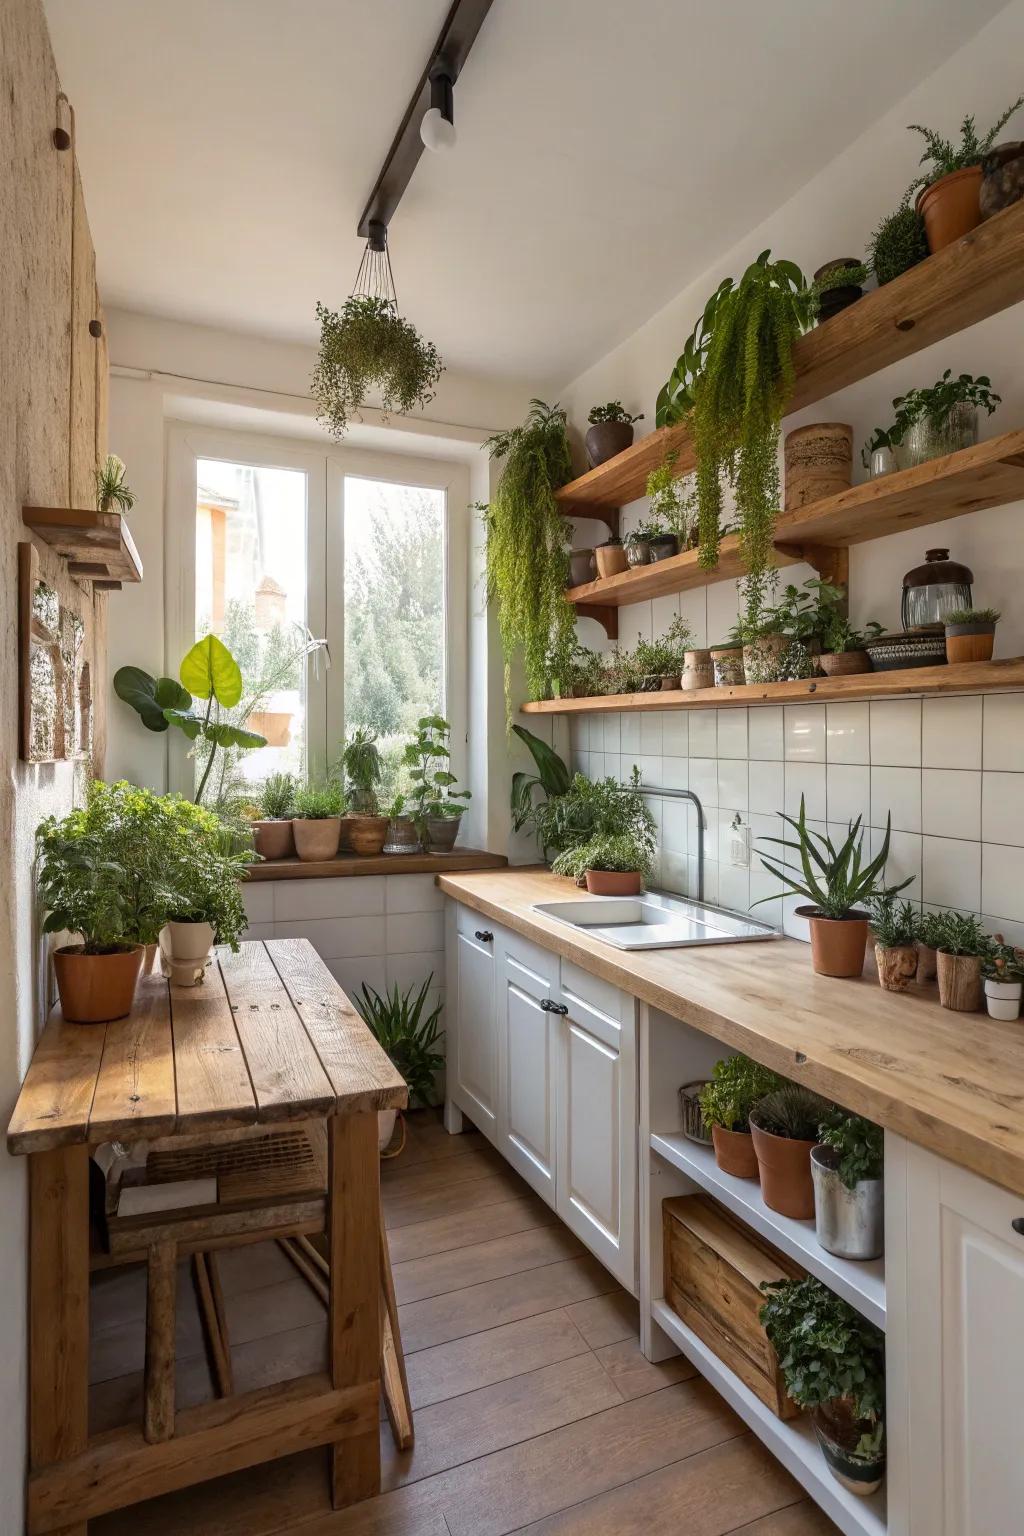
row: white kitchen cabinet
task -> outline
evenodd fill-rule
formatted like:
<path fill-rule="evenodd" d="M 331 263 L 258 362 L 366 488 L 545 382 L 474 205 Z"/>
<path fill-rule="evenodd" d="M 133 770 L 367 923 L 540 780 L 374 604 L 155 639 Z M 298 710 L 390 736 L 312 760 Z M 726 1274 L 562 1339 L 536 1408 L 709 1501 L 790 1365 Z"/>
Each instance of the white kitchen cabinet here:
<path fill-rule="evenodd" d="M 555 1205 L 556 1117 L 559 1029 L 559 1016 L 554 1012 L 559 986 L 559 958 L 512 934 L 506 934 L 497 959 L 497 1004 L 501 1093 L 499 1132 L 503 1153 L 520 1174 L 550 1204 Z"/>
<path fill-rule="evenodd" d="M 483 1134 L 497 1144 L 499 1140 L 499 1050 L 496 1001 L 496 952 L 500 938 L 495 929 L 467 908 L 451 908 L 445 935 L 448 941 L 446 1002 L 450 1018 L 454 1017 L 455 1028 L 449 1030 L 448 1075 L 448 1095 L 458 1109 L 464 1111 Z"/>
<path fill-rule="evenodd" d="M 889 1413 L 895 1435 L 905 1437 L 906 1454 L 890 1467 L 889 1536 L 1005 1536 L 1024 1528 L 1024 1236 L 1012 1224 L 1024 1220 L 1024 1200 L 900 1138 L 886 1136 L 888 1317 L 887 1352 Z"/>

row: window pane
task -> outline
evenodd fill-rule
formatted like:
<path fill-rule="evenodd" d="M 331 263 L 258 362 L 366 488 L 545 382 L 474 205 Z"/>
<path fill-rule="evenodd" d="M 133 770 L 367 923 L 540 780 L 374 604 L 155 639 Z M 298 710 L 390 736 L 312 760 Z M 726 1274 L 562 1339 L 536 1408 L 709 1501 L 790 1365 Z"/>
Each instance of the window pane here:
<path fill-rule="evenodd" d="M 267 747 L 247 752 L 218 749 L 203 800 L 210 805 L 248 794 L 274 771 L 304 772 L 306 752 L 306 667 L 303 659 L 306 618 L 306 544 L 307 480 L 304 472 L 199 458 L 197 465 L 196 555 L 196 638 L 215 632 L 234 654 L 243 674 L 243 694 L 239 705 L 220 716 L 267 737 Z M 196 755 L 196 781 L 206 766 L 205 756 Z"/>
<path fill-rule="evenodd" d="M 423 714 L 445 712 L 444 533 L 446 494 L 440 490 L 348 476 L 344 479 L 345 605 L 344 710 L 347 731 L 361 725 L 378 731 L 386 767 L 385 795 L 410 788 L 400 764 L 403 744 Z"/>

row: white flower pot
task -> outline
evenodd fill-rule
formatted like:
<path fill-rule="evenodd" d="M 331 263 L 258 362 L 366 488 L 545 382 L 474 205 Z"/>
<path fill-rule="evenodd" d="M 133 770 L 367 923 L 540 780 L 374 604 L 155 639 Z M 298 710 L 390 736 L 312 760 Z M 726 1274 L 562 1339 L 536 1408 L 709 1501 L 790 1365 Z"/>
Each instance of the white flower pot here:
<path fill-rule="evenodd" d="M 1019 1017 L 1024 982 L 1006 982 L 993 979 L 986 979 L 984 985 L 988 1013 L 990 1017 L 1011 1022 Z"/>
<path fill-rule="evenodd" d="M 209 954 L 214 942 L 214 929 L 208 922 L 185 922 L 169 921 L 163 931 L 164 940 L 163 947 L 171 960 L 178 962 L 202 962 Z"/>
<path fill-rule="evenodd" d="M 394 1133 L 397 1111 L 392 1109 L 378 1112 L 378 1148 L 381 1153 L 386 1149 Z"/>

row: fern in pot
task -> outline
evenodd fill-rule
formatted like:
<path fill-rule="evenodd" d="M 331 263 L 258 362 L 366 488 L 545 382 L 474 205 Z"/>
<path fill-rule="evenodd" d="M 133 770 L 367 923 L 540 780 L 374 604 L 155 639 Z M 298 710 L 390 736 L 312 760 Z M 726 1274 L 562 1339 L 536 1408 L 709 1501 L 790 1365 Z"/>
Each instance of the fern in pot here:
<path fill-rule="evenodd" d="M 381 994 L 364 982 L 354 1000 L 357 1010 L 409 1088 L 410 1107 L 434 1105 L 437 1101 L 436 1080 L 444 1065 L 444 1056 L 438 1048 L 445 1035 L 439 1023 L 443 1006 L 440 1001 L 429 1002 L 434 977 L 432 972 L 418 987 L 414 984 L 401 993 L 396 982 L 389 993 Z M 381 1151 L 389 1145 L 393 1135 L 397 1111 L 378 1111 L 378 1138 Z"/>
<path fill-rule="evenodd" d="M 754 1179 L 758 1178 L 758 1166 L 749 1124 L 750 1111 L 758 1101 L 784 1083 L 778 1075 L 741 1053 L 718 1061 L 714 1066 L 712 1078 L 698 1094 L 704 1124 L 710 1127 L 716 1162 L 723 1172 L 739 1178 Z"/>
<path fill-rule="evenodd" d="M 342 767 L 345 777 L 350 809 L 344 819 L 343 836 L 358 856 L 380 856 L 387 839 L 389 817 L 380 813 L 378 790 L 383 774 L 383 766 L 378 745 L 377 732 L 360 726 L 352 733 L 342 753 Z"/>

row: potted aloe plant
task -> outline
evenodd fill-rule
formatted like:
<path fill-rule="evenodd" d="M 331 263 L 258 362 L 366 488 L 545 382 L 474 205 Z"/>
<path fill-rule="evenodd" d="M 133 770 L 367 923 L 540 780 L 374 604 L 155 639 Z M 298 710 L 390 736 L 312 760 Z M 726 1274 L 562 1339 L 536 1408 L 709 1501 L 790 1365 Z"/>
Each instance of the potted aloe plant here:
<path fill-rule="evenodd" d="M 377 742 L 377 732 L 360 726 L 352 734 L 342 753 L 342 768 L 345 775 L 350 809 L 344 819 L 344 832 L 354 852 L 361 856 L 378 856 L 382 851 L 387 838 L 389 818 L 380 813 L 378 789 L 384 771 Z"/>
<path fill-rule="evenodd" d="M 438 1073 L 444 1068 L 444 1056 L 437 1048 L 445 1035 L 439 1024 L 443 1004 L 439 1001 L 428 1007 L 428 999 L 433 980 L 432 972 L 419 986 L 410 985 L 403 994 L 396 983 L 389 993 L 381 994 L 364 982 L 353 1000 L 361 1016 L 408 1086 L 411 1106 L 432 1106 L 437 1102 L 436 1083 Z M 392 1139 L 397 1111 L 378 1111 L 378 1147 L 383 1151 Z"/>
<path fill-rule="evenodd" d="M 333 780 L 297 786 L 294 797 L 292 826 L 297 856 L 304 861 L 321 861 L 333 859 L 338 853 L 341 830 L 341 819 L 347 805 L 340 784 Z"/>
<path fill-rule="evenodd" d="M 778 1075 L 741 1053 L 718 1061 L 713 1068 L 712 1079 L 700 1090 L 699 1101 L 704 1124 L 710 1127 L 717 1166 L 724 1172 L 738 1178 L 753 1179 L 758 1178 L 758 1166 L 749 1124 L 749 1114 L 755 1103 L 784 1083 Z"/>
<path fill-rule="evenodd" d="M 813 969 L 821 975 L 849 978 L 862 975 L 867 939 L 868 915 L 862 906 L 876 896 L 893 896 L 912 883 L 913 876 L 891 887 L 882 883 L 891 840 L 891 817 L 888 813 L 885 836 L 878 857 L 862 865 L 862 817 L 849 824 L 847 838 L 837 850 L 830 837 L 807 828 L 805 801 L 802 795 L 798 819 L 780 812 L 781 819 L 796 832 L 796 839 L 763 838 L 799 855 L 799 868 L 759 855 L 765 868 L 790 890 L 807 898 L 809 904 L 796 908 L 796 913 L 809 921 Z"/>
<path fill-rule="evenodd" d="M 903 994 L 916 976 L 919 956 L 916 943 L 919 927 L 919 916 L 912 903 L 906 900 L 898 903 L 892 895 L 875 896 L 869 904 L 871 929 L 874 936 L 874 949 L 880 985 L 887 991 Z"/>
<path fill-rule="evenodd" d="M 818 1129 L 830 1107 L 825 1100 L 801 1085 L 785 1083 L 758 1100 L 750 1109 L 749 1120 L 764 1202 L 771 1209 L 794 1219 L 808 1219 L 815 1213 L 809 1154 L 818 1141 Z"/>
<path fill-rule="evenodd" d="M 296 784 L 293 774 L 281 772 L 269 775 L 259 793 L 259 817 L 251 823 L 255 850 L 264 860 L 275 861 L 294 855 L 295 849 L 292 828 L 292 815 Z"/>
<path fill-rule="evenodd" d="M 828 1252 L 845 1259 L 865 1262 L 881 1256 L 884 1246 L 883 1156 L 885 1134 L 880 1126 L 836 1106 L 829 1111 L 819 1127 L 820 1144 L 810 1151 L 817 1241 Z"/>
<path fill-rule="evenodd" d="M 762 1282 L 767 1299 L 758 1316 L 778 1356 L 789 1395 L 800 1407 L 810 1410 L 814 1431 L 831 1474 L 850 1492 L 865 1497 L 879 1489 L 885 1472 L 885 1338 L 882 1332 L 818 1280 L 811 1278 Z"/>
<path fill-rule="evenodd" d="M 643 420 L 643 414 L 632 415 L 624 409 L 620 401 L 613 401 L 606 404 L 593 407 L 588 414 L 589 429 L 586 434 L 585 445 L 590 466 L 595 467 L 605 462 L 631 446 L 634 436 L 633 426 L 637 422 Z"/>
<path fill-rule="evenodd" d="M 1019 1017 L 1024 981 L 1024 952 L 1004 942 L 1001 934 L 996 934 L 993 941 L 994 947 L 990 957 L 983 962 L 984 987 L 987 1011 L 990 1017 L 1006 1021 L 1014 1021 Z"/>
<path fill-rule="evenodd" d="M 457 839 L 466 802 L 471 798 L 471 791 L 456 789 L 457 777 L 450 770 L 451 749 L 450 742 L 451 726 L 439 715 L 429 715 L 418 720 L 416 739 L 405 747 L 404 759 L 414 786 L 410 797 L 415 806 L 414 816 L 420 837 L 430 852 L 451 852 Z"/>

